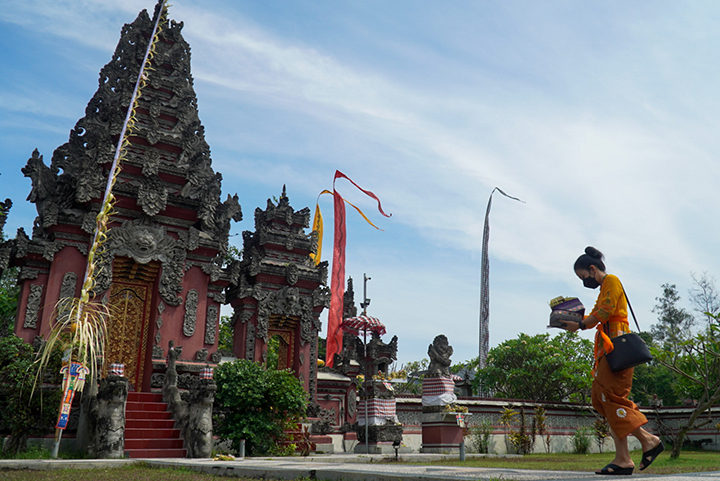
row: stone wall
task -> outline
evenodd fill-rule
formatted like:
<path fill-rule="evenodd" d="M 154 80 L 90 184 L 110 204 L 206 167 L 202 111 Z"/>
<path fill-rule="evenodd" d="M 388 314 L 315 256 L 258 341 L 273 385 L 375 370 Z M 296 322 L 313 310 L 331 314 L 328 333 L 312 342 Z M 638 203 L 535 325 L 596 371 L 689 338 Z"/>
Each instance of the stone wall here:
<path fill-rule="evenodd" d="M 541 403 L 547 413 L 546 427 L 551 436 L 550 448 L 552 452 L 573 452 L 572 437 L 578 428 L 583 426 L 592 427 L 595 420 L 595 413 L 591 406 L 572 403 Z M 508 406 L 517 411 L 524 407 L 526 418 L 527 431 L 529 434 L 536 403 L 511 400 L 471 398 L 458 398 L 457 404 L 469 408 L 469 425 L 477 424 L 481 420 L 489 419 L 493 427 L 493 433 L 490 440 L 490 452 L 498 454 L 507 453 L 505 438 L 506 428 L 500 424 L 500 416 L 503 409 Z M 420 420 L 422 409 L 421 396 L 398 396 L 397 401 L 397 415 L 404 427 L 403 444 L 418 452 L 421 446 L 421 429 Z M 662 429 L 672 431 L 680 426 L 683 419 L 688 417 L 692 408 L 642 409 L 649 421 L 646 429 L 656 434 Z M 720 450 L 720 434 L 714 426 L 720 421 L 720 405 L 712 410 L 714 422 L 704 428 L 692 431 L 688 436 L 691 441 L 711 440 L 703 445 L 704 449 Z M 545 452 L 545 446 L 538 435 L 534 452 Z M 602 448 L 604 452 L 614 450 L 613 440 L 609 437 Z M 630 449 L 640 449 L 640 444 L 631 436 L 630 441 Z M 599 452 L 599 447 L 592 439 L 591 452 Z M 471 440 L 466 438 L 466 445 L 470 452 Z"/>

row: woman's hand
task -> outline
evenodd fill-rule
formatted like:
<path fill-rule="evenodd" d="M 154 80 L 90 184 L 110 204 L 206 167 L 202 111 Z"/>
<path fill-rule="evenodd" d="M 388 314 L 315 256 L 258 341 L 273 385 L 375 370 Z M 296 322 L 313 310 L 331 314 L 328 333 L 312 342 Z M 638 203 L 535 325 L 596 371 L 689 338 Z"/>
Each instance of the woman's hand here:
<path fill-rule="evenodd" d="M 570 332 L 574 332 L 578 330 L 579 330 L 579 323 L 574 321 L 563 321 L 565 325 L 564 329 Z"/>

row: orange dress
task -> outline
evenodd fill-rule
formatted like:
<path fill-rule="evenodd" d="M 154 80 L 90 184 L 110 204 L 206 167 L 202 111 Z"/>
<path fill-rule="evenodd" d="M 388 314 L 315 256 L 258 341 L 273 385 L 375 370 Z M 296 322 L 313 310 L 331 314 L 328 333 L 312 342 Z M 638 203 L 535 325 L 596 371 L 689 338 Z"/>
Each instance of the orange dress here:
<path fill-rule="evenodd" d="M 628 399 L 631 392 L 634 368 L 631 368 L 617 372 L 612 372 L 605 358 L 605 354 L 613 350 L 612 338 L 630 332 L 627 315 L 627 301 L 620 281 L 616 276 L 608 274 L 603 280 L 598 298 L 594 307 L 590 314 L 600 321 L 598 325 L 595 340 L 595 365 L 593 371 L 593 381 L 591 398 L 593 406 L 608 422 L 614 433 L 621 439 L 625 437 L 637 428 L 647 423 L 647 419 L 639 410 L 636 404 Z"/>

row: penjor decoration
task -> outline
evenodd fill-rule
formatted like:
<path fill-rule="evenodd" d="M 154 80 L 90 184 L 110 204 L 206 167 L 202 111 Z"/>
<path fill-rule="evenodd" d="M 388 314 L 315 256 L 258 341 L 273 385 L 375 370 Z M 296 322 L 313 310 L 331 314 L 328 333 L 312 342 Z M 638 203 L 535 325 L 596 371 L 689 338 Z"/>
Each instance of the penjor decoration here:
<path fill-rule="evenodd" d="M 63 376 L 63 396 L 62 398 L 60 412 L 55 429 L 62 430 L 66 429 L 75 392 L 82 392 L 86 377 L 89 371 L 83 364 L 76 362 L 72 362 L 63 366 L 60 371 Z"/>
<path fill-rule="evenodd" d="M 342 320 L 343 299 L 345 282 L 345 253 L 346 241 L 345 202 L 355 208 L 366 221 L 378 230 L 382 230 L 375 226 L 360 209 L 342 197 L 334 186 L 338 178 L 345 178 L 361 191 L 378 202 L 378 211 L 385 217 L 391 217 L 392 214 L 387 214 L 383 211 L 380 200 L 373 192 L 363 189 L 351 179 L 337 169 L 333 181 L 333 191 L 323 190 L 320 194 L 332 194 L 334 199 L 334 240 L 333 259 L 331 279 L 331 301 L 328 316 L 328 324 L 326 354 L 326 366 L 333 367 L 334 355 L 341 351 L 343 333 L 340 327 Z M 316 264 L 320 262 L 323 233 L 323 222 L 318 202 L 314 213 L 313 230 L 317 233 L 318 243 L 317 254 L 311 256 Z"/>
<path fill-rule="evenodd" d="M 482 250 L 481 271 L 481 291 L 479 323 L 479 363 L 478 368 L 483 369 L 486 365 L 489 346 L 489 256 L 488 252 L 489 248 L 489 234 L 490 230 L 489 219 L 492 202 L 492 196 L 496 191 L 508 198 L 524 203 L 524 201 L 509 195 L 496 186 L 491 193 L 487 205 L 484 224 Z"/>
<path fill-rule="evenodd" d="M 54 310 L 55 321 L 41 355 L 35 384 L 38 385 L 42 370 L 47 364 L 55 346 L 61 343 L 66 343 L 67 347 L 64 358 L 65 364 L 61 371 L 64 375 L 63 386 L 63 395 L 52 454 L 57 457 L 62 431 L 66 427 L 74 392 L 81 392 L 87 374 L 94 383 L 97 360 L 102 358 L 105 350 L 106 320 L 110 314 L 105 306 L 94 299 L 94 291 L 96 276 L 100 274 L 98 264 L 107 240 L 108 225 L 115 201 L 113 189 L 129 145 L 129 138 L 133 133 L 136 120 L 135 114 L 138 100 L 147 82 L 147 72 L 153 68 L 151 64 L 162 29 L 167 22 L 167 4 L 165 0 L 159 0 L 155 8 L 153 20 L 153 28 L 138 75 L 122 127 L 108 177 L 101 208 L 97 216 L 93 240 L 88 253 L 86 270 L 79 298 L 62 298 Z"/>

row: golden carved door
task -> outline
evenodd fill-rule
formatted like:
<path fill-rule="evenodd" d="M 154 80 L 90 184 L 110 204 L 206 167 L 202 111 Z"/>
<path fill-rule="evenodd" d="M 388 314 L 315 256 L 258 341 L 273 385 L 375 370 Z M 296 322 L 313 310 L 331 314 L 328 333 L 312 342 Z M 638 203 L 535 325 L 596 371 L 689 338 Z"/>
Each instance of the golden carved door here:
<path fill-rule="evenodd" d="M 158 269 L 156 265 L 140 265 L 127 258 L 116 258 L 113 267 L 114 274 L 109 299 L 111 315 L 108 325 L 108 337 L 106 347 L 106 363 L 121 363 L 125 365 L 125 375 L 138 391 L 142 388 L 143 373 L 149 326 L 154 279 Z"/>

